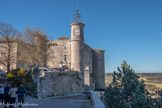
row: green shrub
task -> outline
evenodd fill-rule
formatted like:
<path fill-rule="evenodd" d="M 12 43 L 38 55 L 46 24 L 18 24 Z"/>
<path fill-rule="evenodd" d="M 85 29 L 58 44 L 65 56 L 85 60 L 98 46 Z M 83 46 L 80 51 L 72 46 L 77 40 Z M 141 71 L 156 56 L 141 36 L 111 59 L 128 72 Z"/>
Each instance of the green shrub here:
<path fill-rule="evenodd" d="M 26 82 L 25 81 L 24 86 L 26 89 L 29 95 L 31 95 L 32 94 L 35 89 L 36 91 L 36 84 L 32 82 Z"/>

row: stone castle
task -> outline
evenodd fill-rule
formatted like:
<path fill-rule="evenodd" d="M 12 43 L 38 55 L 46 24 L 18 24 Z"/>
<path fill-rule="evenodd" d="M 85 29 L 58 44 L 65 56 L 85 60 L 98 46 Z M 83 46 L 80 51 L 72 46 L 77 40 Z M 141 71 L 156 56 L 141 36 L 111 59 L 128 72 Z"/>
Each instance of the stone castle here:
<path fill-rule="evenodd" d="M 48 43 L 48 51 L 53 52 L 51 53 L 50 54 L 50 58 L 48 58 L 47 63 L 47 67 L 54 68 L 59 68 L 63 66 L 69 67 L 68 68 L 72 71 L 77 71 L 84 74 L 84 81 L 85 85 L 89 86 L 90 88 L 103 89 L 105 88 L 105 71 L 104 52 L 106 51 L 99 49 L 93 49 L 84 42 L 84 28 L 85 24 L 81 21 L 81 17 L 80 16 L 78 8 L 74 17 L 74 21 L 70 24 L 71 28 L 71 39 L 69 39 L 66 37 L 65 36 L 60 38 L 57 40 L 50 40 Z M 93 79 L 95 82 L 95 84 L 90 83 Z"/>
<path fill-rule="evenodd" d="M 37 84 L 37 95 L 38 97 L 59 96 L 72 94 L 83 93 L 84 91 L 98 89 L 96 90 L 101 90 L 105 89 L 105 69 L 104 52 L 106 51 L 99 49 L 93 49 L 84 42 L 84 28 L 85 24 L 82 22 L 79 14 L 79 10 L 77 8 L 76 14 L 74 17 L 74 22 L 70 24 L 71 28 L 71 39 L 69 39 L 65 36 L 60 38 L 57 40 L 49 40 L 48 45 L 49 58 L 47 60 L 47 67 L 51 68 L 60 69 L 63 67 L 65 67 L 69 69 L 67 71 L 57 72 L 45 72 L 43 76 L 42 75 L 41 71 L 39 76 L 39 70 L 35 68 L 34 75 L 34 79 Z"/>

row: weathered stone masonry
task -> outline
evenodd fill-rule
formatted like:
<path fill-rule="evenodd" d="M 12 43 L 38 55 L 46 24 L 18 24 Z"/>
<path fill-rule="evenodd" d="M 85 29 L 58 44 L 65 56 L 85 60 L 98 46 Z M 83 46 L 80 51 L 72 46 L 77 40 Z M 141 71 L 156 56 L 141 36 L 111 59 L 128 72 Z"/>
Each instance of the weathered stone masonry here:
<path fill-rule="evenodd" d="M 82 74 L 79 74 L 79 73 L 75 71 L 70 71 L 72 72 L 46 72 L 44 77 L 40 77 L 39 80 L 40 81 L 39 88 L 39 97 L 45 97 L 58 96 L 62 96 L 72 94 L 74 94 L 79 93 L 77 94 L 83 93 L 84 89 L 84 83 Z"/>

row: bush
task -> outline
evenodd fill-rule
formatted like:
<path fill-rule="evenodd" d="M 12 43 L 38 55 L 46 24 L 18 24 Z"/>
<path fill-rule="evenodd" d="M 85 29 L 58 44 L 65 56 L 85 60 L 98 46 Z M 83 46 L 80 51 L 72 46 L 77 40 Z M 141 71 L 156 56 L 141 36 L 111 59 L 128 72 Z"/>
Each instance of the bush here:
<path fill-rule="evenodd" d="M 21 84 L 24 84 L 24 86 L 26 89 L 29 95 L 31 95 L 31 94 L 36 88 L 36 84 L 34 84 L 32 77 L 32 71 L 25 71 L 21 68 L 22 69 L 17 69 L 12 71 L 8 73 L 8 81 L 12 83 L 10 84 L 13 84 L 19 87 Z"/>

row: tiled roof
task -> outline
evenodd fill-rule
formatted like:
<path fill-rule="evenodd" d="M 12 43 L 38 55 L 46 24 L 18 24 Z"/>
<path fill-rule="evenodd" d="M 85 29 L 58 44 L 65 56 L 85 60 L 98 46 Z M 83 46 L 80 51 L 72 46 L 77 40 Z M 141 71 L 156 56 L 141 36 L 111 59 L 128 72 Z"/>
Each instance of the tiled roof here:
<path fill-rule="evenodd" d="M 65 36 L 62 37 L 58 39 L 61 40 L 66 39 L 70 39 Z"/>

